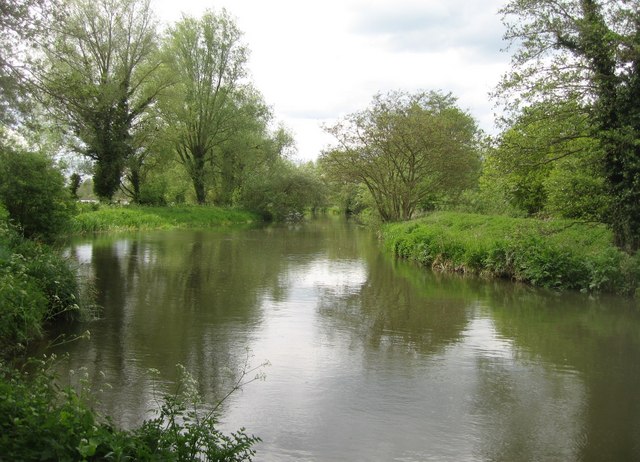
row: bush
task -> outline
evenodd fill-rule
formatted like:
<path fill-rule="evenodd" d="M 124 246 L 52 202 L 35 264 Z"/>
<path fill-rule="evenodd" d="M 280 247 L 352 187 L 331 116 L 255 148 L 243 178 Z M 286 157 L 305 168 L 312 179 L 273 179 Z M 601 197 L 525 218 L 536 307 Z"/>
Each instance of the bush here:
<path fill-rule="evenodd" d="M 260 439 L 245 434 L 243 430 L 229 435 L 224 435 L 215 428 L 217 422 L 213 413 L 203 414 L 195 412 L 194 395 L 186 391 L 192 388 L 184 386 L 193 381 L 185 371 L 175 393 L 166 395 L 156 418 L 145 421 L 142 426 L 132 431 L 117 430 L 108 418 L 103 418 L 87 405 L 84 392 L 79 394 L 70 387 L 62 388 L 56 385 L 55 377 L 50 371 L 50 362 L 40 361 L 35 364 L 35 370 L 29 374 L 0 363 L 0 452 L 3 460 L 48 460 L 67 461 L 86 460 L 187 461 L 198 460 L 235 462 L 251 460 L 255 452 L 251 447 Z"/>
<path fill-rule="evenodd" d="M 244 184 L 239 200 L 241 206 L 260 215 L 265 220 L 285 221 L 302 217 L 306 208 L 314 208 L 324 203 L 324 187 L 316 176 L 312 172 L 282 162 L 271 166 L 269 171 L 249 178 Z"/>
<path fill-rule="evenodd" d="M 23 239 L 6 221 L 0 220 L 0 350 L 5 357 L 22 350 L 32 340 L 40 336 L 46 323 L 54 320 L 75 318 L 81 312 L 77 302 L 79 287 L 76 275 L 65 259 L 61 258 L 59 254 L 48 246 Z"/>
<path fill-rule="evenodd" d="M 15 272 L 11 269 L 12 265 L 8 265 L 0 270 L 0 349 L 4 355 L 9 355 L 23 349 L 27 343 L 41 334 L 43 321 L 46 316 L 47 300 L 34 281 L 22 272 Z"/>
<path fill-rule="evenodd" d="M 47 156 L 37 153 L 16 150 L 5 145 L 0 148 L 0 200 L 4 205 L 9 213 L 10 218 L 19 225 L 26 237 L 52 241 L 65 229 L 69 222 L 72 213 L 73 205 L 70 192 L 65 185 L 64 177 Z"/>
<path fill-rule="evenodd" d="M 140 193 L 138 201 L 139 205 L 158 206 L 167 206 L 167 199 L 166 199 L 168 187 L 168 181 L 163 177 L 159 177 L 141 185 L 140 189 Z"/>

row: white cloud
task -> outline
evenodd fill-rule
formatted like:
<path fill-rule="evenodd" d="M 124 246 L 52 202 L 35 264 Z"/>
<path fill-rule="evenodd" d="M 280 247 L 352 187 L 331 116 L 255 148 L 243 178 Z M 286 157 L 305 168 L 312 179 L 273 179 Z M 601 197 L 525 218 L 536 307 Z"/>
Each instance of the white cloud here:
<path fill-rule="evenodd" d="M 161 20 L 169 22 L 179 19 L 181 11 L 198 16 L 207 7 L 216 9 L 225 8 L 235 17 L 251 52 L 249 67 L 256 86 L 263 94 L 267 103 L 273 107 L 276 117 L 295 133 L 300 159 L 314 159 L 332 139 L 322 131 L 321 122 L 330 123 L 347 114 L 365 108 L 375 93 L 396 89 L 412 91 L 420 89 L 450 91 L 459 98 L 459 106 L 469 110 L 484 130 L 493 131 L 492 105 L 487 96 L 507 68 L 508 56 L 500 52 L 502 29 L 497 12 L 503 0 L 485 0 L 478 2 L 467 0 L 334 0 L 312 1 L 280 0 L 219 0 L 212 3 L 193 0 L 153 0 L 152 4 Z"/>

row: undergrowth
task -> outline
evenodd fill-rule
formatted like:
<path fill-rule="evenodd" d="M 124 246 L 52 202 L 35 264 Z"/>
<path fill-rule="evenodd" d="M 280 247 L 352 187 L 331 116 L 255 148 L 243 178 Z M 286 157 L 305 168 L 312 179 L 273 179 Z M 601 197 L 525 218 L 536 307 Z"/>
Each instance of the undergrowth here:
<path fill-rule="evenodd" d="M 625 294 L 635 294 L 639 287 L 638 282 L 640 275 L 640 255 L 633 256 L 619 250 L 613 245 L 610 231 L 603 225 L 578 223 L 567 220 L 546 221 L 542 220 L 444 212 L 438 212 L 412 222 L 389 224 L 382 227 L 382 234 L 386 247 L 399 257 L 414 260 L 422 265 L 441 271 L 463 272 L 485 276 L 506 278 L 552 289 L 570 289 L 588 292 L 603 292 Z"/>
<path fill-rule="evenodd" d="M 180 377 L 173 391 L 163 394 L 155 417 L 145 421 L 140 427 L 132 430 L 119 430 L 110 419 L 99 415 L 88 405 L 87 388 L 77 391 L 73 388 L 60 386 L 51 370 L 52 360 L 36 360 L 19 369 L 0 362 L 0 461 L 50 460 L 55 461 L 96 461 L 100 460 L 123 461 L 248 461 L 256 452 L 251 448 L 260 439 L 246 434 L 243 429 L 226 436 L 218 430 L 216 408 L 202 412 L 201 398 L 196 391 L 195 381 L 183 367 L 179 367 Z M 254 379 L 239 382 L 238 387 Z M 245 371 L 244 379 L 253 371 Z"/>
<path fill-rule="evenodd" d="M 24 352 L 31 341 L 39 338 L 48 324 L 55 321 L 77 319 L 82 313 L 79 304 L 80 284 L 75 272 L 68 261 L 55 250 L 47 245 L 23 238 L 15 228 L 5 221 L 0 220 L 0 357 L 7 357 Z"/>

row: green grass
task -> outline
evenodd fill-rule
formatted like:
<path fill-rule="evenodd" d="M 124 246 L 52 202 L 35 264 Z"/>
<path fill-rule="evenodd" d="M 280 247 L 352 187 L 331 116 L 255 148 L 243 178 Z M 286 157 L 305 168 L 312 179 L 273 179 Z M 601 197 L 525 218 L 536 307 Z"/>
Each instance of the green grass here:
<path fill-rule="evenodd" d="M 180 228 L 206 228 L 236 224 L 245 224 L 260 221 L 257 216 L 249 212 L 225 208 L 201 206 L 153 207 L 135 206 L 119 207 L 101 206 L 94 210 L 83 211 L 74 217 L 71 229 L 71 234 L 79 234 L 118 231 Z"/>
<path fill-rule="evenodd" d="M 638 288 L 638 280 L 640 276 L 640 256 L 631 256 L 619 250 L 613 245 L 610 231 L 603 225 L 578 223 L 566 220 L 556 220 L 550 221 L 446 212 L 439 212 L 411 222 L 384 225 L 382 233 L 385 244 L 396 256 L 417 261 L 422 265 L 441 271 L 452 271 L 506 278 L 548 288 L 581 290 L 587 292 L 609 292 L 627 294 L 634 294 Z"/>

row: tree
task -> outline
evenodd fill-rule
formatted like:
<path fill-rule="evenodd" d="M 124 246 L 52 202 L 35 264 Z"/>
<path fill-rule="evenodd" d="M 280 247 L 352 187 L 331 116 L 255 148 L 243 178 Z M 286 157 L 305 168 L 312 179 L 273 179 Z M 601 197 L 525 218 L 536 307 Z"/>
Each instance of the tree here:
<path fill-rule="evenodd" d="M 164 51 L 168 63 L 167 72 L 175 78 L 175 83 L 162 103 L 161 107 L 177 155 L 192 180 L 197 202 L 202 205 L 206 200 L 208 183 L 212 183 L 211 179 L 216 162 L 215 153 L 236 134 L 247 112 L 257 109 L 252 100 L 252 92 L 240 84 L 246 73 L 245 68 L 248 51 L 241 41 L 241 32 L 224 8 L 219 15 L 209 10 L 199 19 L 185 17 L 169 29 Z"/>
<path fill-rule="evenodd" d="M 64 231 L 70 219 L 72 211 L 71 195 L 66 187 L 63 175 L 53 164 L 50 158 L 43 154 L 25 151 L 11 146 L 3 142 L 0 148 L 0 201 L 5 207 L 9 213 L 9 217 L 19 226 L 26 237 L 51 241 Z"/>
<path fill-rule="evenodd" d="M 410 94 L 401 92 L 393 92 L 386 95 L 377 95 L 368 109 L 348 116 L 342 121 L 326 129 L 338 140 L 339 146 L 321 155 L 321 162 L 331 177 L 345 181 L 365 184 L 372 196 L 382 221 L 405 220 L 410 219 L 418 207 L 435 194 L 460 191 L 469 185 L 474 178 L 479 165 L 478 152 L 476 148 L 478 130 L 472 117 L 458 108 L 452 95 L 435 92 Z"/>
<path fill-rule="evenodd" d="M 157 106 L 149 108 L 141 117 L 132 136 L 132 146 L 134 147 L 126 161 L 123 180 L 121 184 L 121 190 L 130 198 L 131 202 L 139 204 L 144 203 L 149 203 L 149 188 L 145 190 L 149 177 L 154 170 L 165 168 L 171 161 L 173 154 L 161 133 L 164 128 Z M 158 205 L 158 200 L 153 200 L 154 204 Z M 151 189 L 156 189 L 152 185 Z"/>
<path fill-rule="evenodd" d="M 314 209 L 323 204 L 324 194 L 324 186 L 309 166 L 297 166 L 283 158 L 279 158 L 275 162 L 264 165 L 247 178 L 242 188 L 240 202 L 243 207 L 259 214 L 266 220 L 287 221 L 295 221 L 302 218 L 306 208 Z"/>
<path fill-rule="evenodd" d="M 582 107 L 574 101 L 567 101 L 555 104 L 539 103 L 525 108 L 512 125 L 500 135 L 498 147 L 488 152 L 483 165 L 483 188 L 490 183 L 497 184 L 510 204 L 530 215 L 543 212 L 571 218 L 598 219 L 602 217 L 603 197 L 603 179 L 596 164 L 601 156 L 600 143 L 591 136 L 589 122 Z"/>
<path fill-rule="evenodd" d="M 606 218 L 614 233 L 616 245 L 633 252 L 640 247 L 640 145 L 640 106 L 636 103 L 640 98 L 640 5 L 637 0 L 611 1 L 583 0 L 511 0 L 503 10 L 507 31 L 506 38 L 519 46 L 513 57 L 513 69 L 505 77 L 498 90 L 499 95 L 510 101 L 507 108 L 517 111 L 524 105 L 542 101 L 553 105 L 569 100 L 578 101 L 589 119 L 591 134 L 600 144 L 602 149 L 601 166 L 610 200 Z"/>
<path fill-rule="evenodd" d="M 57 15 L 51 39 L 44 47 L 45 60 L 35 77 L 46 95 L 54 112 L 71 130 L 81 143 L 75 148 L 95 162 L 94 189 L 99 198 L 110 200 L 118 188 L 127 161 L 139 147 L 135 145 L 134 133 L 145 112 L 166 84 L 154 78 L 160 63 L 157 54 L 157 40 L 156 25 L 151 12 L 148 0 L 65 0 Z"/>
<path fill-rule="evenodd" d="M 260 94 L 247 88 L 244 92 L 244 98 L 236 113 L 236 126 L 229 138 L 218 146 L 217 152 L 212 156 L 212 165 L 214 169 L 213 179 L 215 188 L 215 204 L 226 206 L 234 203 L 248 178 L 252 178 L 257 172 L 262 171 L 264 166 L 278 161 L 282 158 L 286 158 L 286 151 L 295 145 L 292 135 L 282 126 L 272 131 L 269 127 L 272 115 L 265 105 Z"/>
<path fill-rule="evenodd" d="M 72 173 L 69 179 L 69 190 L 71 194 L 71 195 L 74 199 L 78 199 L 78 189 L 79 189 L 82 182 L 82 177 L 77 172 L 73 172 L 75 173 Z"/>

